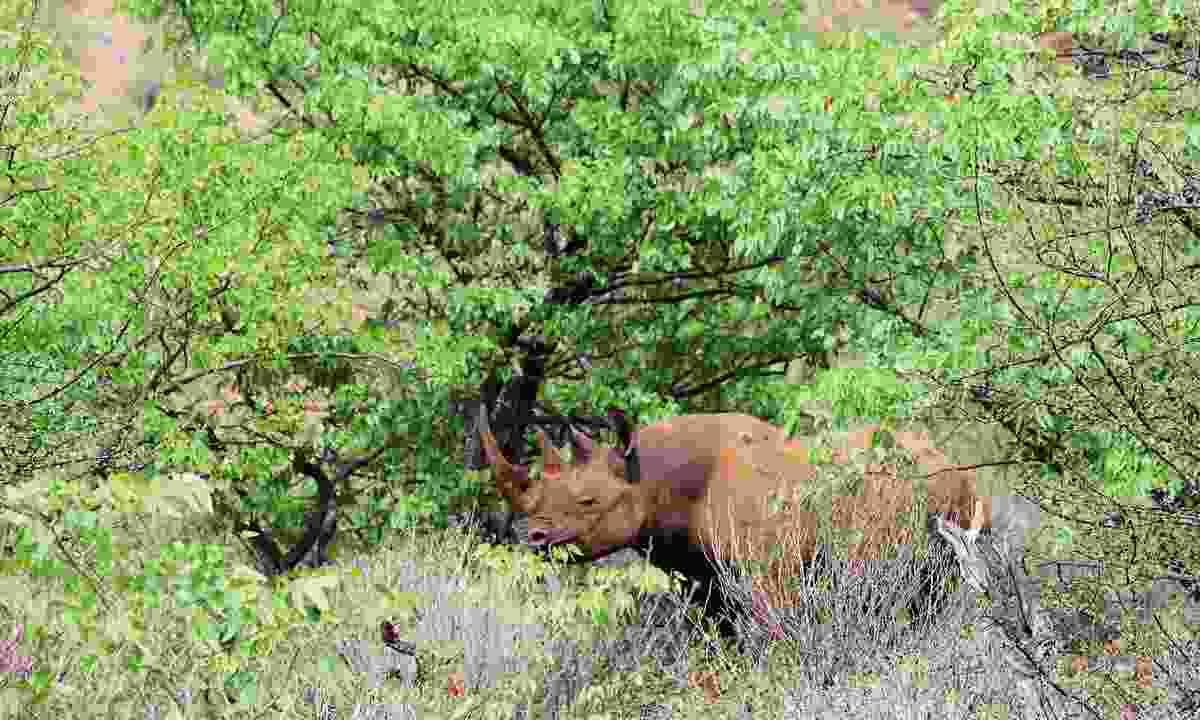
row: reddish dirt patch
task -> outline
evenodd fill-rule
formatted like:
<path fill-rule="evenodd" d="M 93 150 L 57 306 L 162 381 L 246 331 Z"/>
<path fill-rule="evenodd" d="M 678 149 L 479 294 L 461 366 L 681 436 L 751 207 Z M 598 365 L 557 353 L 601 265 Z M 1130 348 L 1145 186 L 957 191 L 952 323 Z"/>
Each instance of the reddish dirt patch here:
<path fill-rule="evenodd" d="M 79 110 L 88 115 L 119 105 L 138 107 L 144 91 L 142 78 L 147 74 L 143 65 L 145 52 L 151 41 L 151 29 L 126 17 L 113 15 L 114 0 L 65 0 L 57 11 L 52 11 L 54 29 L 68 39 L 70 50 L 87 85 Z"/>
<path fill-rule="evenodd" d="M 87 87 L 76 111 L 90 117 L 101 117 L 116 113 L 148 111 L 156 102 L 162 81 L 171 73 L 170 61 L 161 48 L 153 47 L 157 39 L 161 43 L 155 26 L 139 22 L 114 11 L 114 0 L 64 0 L 52 14 L 56 32 L 64 36 Z M 252 113 L 239 101 L 227 97 L 225 108 L 241 129 L 248 132 L 262 129 L 266 121 Z M 221 77 L 214 77 L 208 83 L 215 89 L 222 87 Z"/>
<path fill-rule="evenodd" d="M 80 70 L 90 87 L 83 100 L 83 110 L 89 113 L 115 102 L 133 99 L 138 92 L 136 84 L 139 74 L 133 60 L 144 46 L 149 36 L 144 29 L 135 26 L 123 18 L 112 19 L 111 30 L 101 35 L 107 37 L 108 43 L 101 39 L 97 44 L 79 49 L 78 55 Z"/>
<path fill-rule="evenodd" d="M 930 18 L 936 11 L 939 4 L 936 0 L 833 0 L 832 5 L 822 4 L 821 8 L 829 8 L 816 16 L 811 29 L 820 32 L 844 31 L 854 29 L 861 20 L 872 26 L 880 26 L 896 31 L 911 31 L 921 20 Z"/>

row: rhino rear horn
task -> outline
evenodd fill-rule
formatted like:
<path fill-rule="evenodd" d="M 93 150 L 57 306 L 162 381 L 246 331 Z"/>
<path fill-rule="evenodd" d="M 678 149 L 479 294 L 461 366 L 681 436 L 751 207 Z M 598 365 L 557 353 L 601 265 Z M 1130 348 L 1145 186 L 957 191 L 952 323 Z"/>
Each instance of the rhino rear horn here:
<path fill-rule="evenodd" d="M 624 411 L 614 407 L 608 410 L 609 421 L 612 428 L 617 435 L 625 467 L 625 480 L 631 483 L 636 483 L 640 481 L 640 460 L 637 447 L 637 437 L 632 423 Z"/>

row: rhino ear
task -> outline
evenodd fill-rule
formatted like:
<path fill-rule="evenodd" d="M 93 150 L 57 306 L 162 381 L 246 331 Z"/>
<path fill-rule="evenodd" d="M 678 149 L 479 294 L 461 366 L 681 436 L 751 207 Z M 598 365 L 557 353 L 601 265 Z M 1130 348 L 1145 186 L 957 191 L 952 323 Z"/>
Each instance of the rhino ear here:
<path fill-rule="evenodd" d="M 621 451 L 624 455 L 628 456 L 636 451 L 636 444 L 637 438 L 631 421 L 625 412 L 615 407 L 610 407 L 608 411 L 609 423 L 612 429 L 617 435 Z"/>
<path fill-rule="evenodd" d="M 562 476 L 563 461 L 557 449 L 552 442 L 549 441 L 544 432 L 539 429 L 537 433 L 538 442 L 542 452 L 543 462 L 543 477 L 549 479 L 556 479 Z"/>
<path fill-rule="evenodd" d="M 477 427 L 478 427 L 488 461 L 494 469 L 494 476 L 499 493 L 509 501 L 515 508 L 520 509 L 524 507 L 523 497 L 530 488 L 529 467 L 511 464 L 504 456 L 490 429 L 486 408 L 481 405 Z"/>
<path fill-rule="evenodd" d="M 633 424 L 623 410 L 613 407 L 608 410 L 609 423 L 618 437 L 619 447 L 613 450 L 620 453 L 624 468 L 625 481 L 637 484 L 640 480 L 640 458 L 637 446 L 637 436 L 634 430 Z"/>
<path fill-rule="evenodd" d="M 594 445 L 590 437 L 576 430 L 572 429 L 572 442 L 574 450 L 574 464 L 587 464 L 590 460 L 594 451 Z"/>

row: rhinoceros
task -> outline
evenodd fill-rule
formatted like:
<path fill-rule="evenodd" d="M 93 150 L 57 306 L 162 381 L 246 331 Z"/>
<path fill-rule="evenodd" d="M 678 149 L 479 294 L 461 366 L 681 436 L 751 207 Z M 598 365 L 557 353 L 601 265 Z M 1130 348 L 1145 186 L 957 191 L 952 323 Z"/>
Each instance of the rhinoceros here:
<path fill-rule="evenodd" d="M 528 546 L 543 551 L 557 545 L 575 544 L 583 552 L 582 560 L 597 559 L 627 546 L 647 553 L 650 562 L 667 572 L 676 571 L 700 584 L 699 598 L 707 598 L 707 610 L 725 637 L 735 634 L 713 560 L 735 561 L 731 548 L 759 551 L 788 547 L 790 556 L 773 559 L 772 576 L 793 571 L 812 560 L 817 549 L 817 514 L 800 503 L 786 502 L 815 482 L 818 468 L 810 461 L 809 444 L 789 437 L 783 429 L 746 414 L 697 414 L 680 416 L 640 428 L 629 444 L 637 450 L 637 478 L 626 478 L 629 449 L 601 445 L 574 430 L 574 456 L 568 464 L 539 429 L 538 437 L 543 459 L 541 478 L 534 480 L 527 465 L 513 465 L 502 454 L 490 430 L 486 413 L 481 411 L 478 426 L 499 493 L 518 511 L 528 514 Z M 868 467 L 858 493 L 829 498 L 829 512 L 836 527 L 862 530 L 862 541 L 850 558 L 874 558 L 883 545 L 911 542 L 911 533 L 897 526 L 897 514 L 912 509 L 913 483 L 898 480 L 894 468 Z M 922 432 L 894 432 L 895 441 L 928 477 L 928 511 L 940 528 L 971 517 L 973 534 L 990 529 L 991 497 L 977 495 L 974 472 L 954 468 Z M 851 450 L 869 448 L 878 425 L 852 430 L 832 452 L 832 463 L 848 463 Z M 761 618 L 766 603 L 778 603 L 769 590 L 754 590 L 754 613 Z M 770 627 L 773 636 L 779 637 L 779 626 Z"/>

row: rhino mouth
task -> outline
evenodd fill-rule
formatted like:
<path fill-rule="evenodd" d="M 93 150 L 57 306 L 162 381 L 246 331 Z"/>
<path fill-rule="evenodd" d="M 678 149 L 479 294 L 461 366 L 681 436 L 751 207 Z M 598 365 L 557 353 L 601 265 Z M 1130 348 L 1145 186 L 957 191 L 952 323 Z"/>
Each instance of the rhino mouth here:
<path fill-rule="evenodd" d="M 565 546 L 574 544 L 584 553 L 571 559 L 576 562 L 589 562 L 602 558 L 628 546 L 620 543 L 600 546 L 588 546 L 579 542 L 577 533 L 568 530 L 550 531 L 530 530 L 527 546 L 541 555 L 549 557 L 551 548 L 558 546 Z"/>
<path fill-rule="evenodd" d="M 530 527 L 527 536 L 527 544 L 534 549 L 548 548 L 557 545 L 564 545 L 576 541 L 579 533 L 563 528 L 556 528 L 552 529 L 541 527 Z"/>

